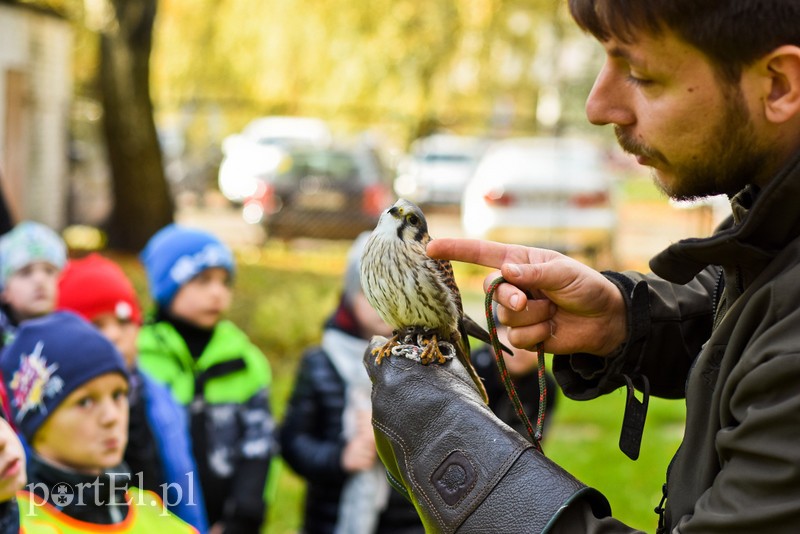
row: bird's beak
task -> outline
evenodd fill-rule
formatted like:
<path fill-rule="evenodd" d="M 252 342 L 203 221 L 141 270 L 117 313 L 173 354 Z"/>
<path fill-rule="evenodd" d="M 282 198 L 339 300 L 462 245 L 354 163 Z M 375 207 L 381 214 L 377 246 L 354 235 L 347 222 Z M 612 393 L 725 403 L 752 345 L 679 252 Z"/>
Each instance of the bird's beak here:
<path fill-rule="evenodd" d="M 392 206 L 388 211 L 388 213 L 392 215 L 393 217 L 397 218 L 402 215 L 402 209 L 396 206 Z"/>

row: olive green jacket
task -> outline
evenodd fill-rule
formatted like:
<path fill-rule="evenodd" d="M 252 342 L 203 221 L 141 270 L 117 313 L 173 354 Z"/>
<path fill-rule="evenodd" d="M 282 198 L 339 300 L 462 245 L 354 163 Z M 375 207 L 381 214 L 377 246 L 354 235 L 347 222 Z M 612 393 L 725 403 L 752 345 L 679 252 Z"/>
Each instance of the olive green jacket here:
<path fill-rule="evenodd" d="M 709 238 L 682 240 L 651 259 L 652 275 L 606 273 L 620 288 L 628 303 L 628 339 L 621 353 L 610 361 L 587 355 L 560 355 L 554 359 L 555 375 L 568 397 L 587 400 L 624 386 L 626 374 L 637 386 L 647 376 L 652 395 L 686 399 L 687 416 L 684 439 L 667 472 L 664 532 L 800 532 L 800 207 L 800 158 L 796 158 L 761 191 L 751 185 L 732 199 L 733 216 Z M 580 528 L 587 532 L 622 532 L 628 530 L 618 523 L 600 522 L 586 515 Z M 662 483 L 654 478 L 653 487 Z"/>

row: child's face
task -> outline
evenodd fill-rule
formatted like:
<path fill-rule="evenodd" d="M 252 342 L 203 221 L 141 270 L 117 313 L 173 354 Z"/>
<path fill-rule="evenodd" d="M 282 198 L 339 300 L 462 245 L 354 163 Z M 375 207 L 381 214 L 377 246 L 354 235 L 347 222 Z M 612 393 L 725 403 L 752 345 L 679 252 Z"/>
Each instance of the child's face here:
<path fill-rule="evenodd" d="M 357 292 L 353 298 L 352 306 L 354 314 L 359 325 L 362 334 L 368 339 L 375 335 L 390 336 L 392 332 L 392 328 L 386 324 L 369 302 L 366 297 L 362 292 Z"/>
<path fill-rule="evenodd" d="M 48 314 L 54 310 L 56 297 L 59 269 L 48 262 L 33 262 L 18 270 L 9 276 L 2 292 L 2 299 L 9 305 L 17 320 L 21 321 Z"/>
<path fill-rule="evenodd" d="M 25 457 L 23 447 L 18 437 L 9 424 L 5 419 L 0 418 L 0 502 L 5 502 L 12 498 L 17 491 L 23 488 L 27 481 L 26 474 Z"/>
<path fill-rule="evenodd" d="M 122 460 L 128 437 L 128 384 L 125 378 L 117 373 L 106 373 L 89 381 L 70 393 L 67 397 L 50 415 L 34 435 L 32 445 L 38 454 L 56 466 L 78 471 L 85 474 L 98 475 L 106 469 L 117 466 Z"/>
<path fill-rule="evenodd" d="M 178 290 L 170 306 L 170 310 L 173 315 L 190 323 L 202 328 L 213 328 L 229 308 L 232 298 L 229 273 L 225 268 L 215 267 L 204 270 Z"/>
<path fill-rule="evenodd" d="M 96 315 L 91 322 L 111 341 L 122 354 L 129 369 L 133 368 L 137 357 L 137 339 L 140 327 L 136 322 L 129 320 L 124 320 L 117 317 L 117 315 L 111 312 Z"/>

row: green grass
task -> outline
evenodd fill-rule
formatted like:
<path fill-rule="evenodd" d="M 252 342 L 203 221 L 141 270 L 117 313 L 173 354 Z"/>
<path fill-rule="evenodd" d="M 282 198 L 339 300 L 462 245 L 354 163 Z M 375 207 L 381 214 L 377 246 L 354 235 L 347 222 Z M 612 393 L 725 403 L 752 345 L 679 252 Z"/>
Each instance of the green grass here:
<path fill-rule="evenodd" d="M 272 245 L 263 249 L 238 251 L 238 271 L 234 288 L 234 302 L 229 317 L 247 332 L 268 357 L 273 371 L 272 406 L 278 422 L 282 419 L 287 400 L 293 386 L 297 362 L 304 349 L 319 341 L 322 325 L 337 303 L 347 247 L 343 245 L 333 245 L 320 249 L 293 250 Z M 628 459 L 617 447 L 625 398 L 624 392 L 620 390 L 600 399 L 580 403 L 561 397 L 544 442 L 545 453 L 583 482 L 600 490 L 608 497 L 616 517 L 633 527 L 646 531 L 655 530 L 656 518 L 652 510 L 658 502 L 668 463 L 682 436 L 684 411 L 682 401 L 651 400 L 640 458 L 635 462 Z M 277 487 L 264 534 L 285 534 L 297 532 L 301 524 L 304 484 L 287 466 L 279 466 Z M 479 321 L 482 317 L 482 281 L 488 270 L 458 264 L 454 266 L 468 312 Z M 133 281 L 145 305 L 149 302 L 141 266 L 134 257 L 116 256 Z"/>

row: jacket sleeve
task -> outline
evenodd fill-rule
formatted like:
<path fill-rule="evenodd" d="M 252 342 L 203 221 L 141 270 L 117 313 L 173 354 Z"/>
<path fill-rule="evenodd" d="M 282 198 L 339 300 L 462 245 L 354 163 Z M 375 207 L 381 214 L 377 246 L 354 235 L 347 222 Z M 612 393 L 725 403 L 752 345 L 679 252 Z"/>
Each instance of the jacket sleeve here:
<path fill-rule="evenodd" d="M 330 393 L 322 390 L 326 381 L 315 379 L 315 374 L 319 373 L 319 353 L 310 352 L 305 355 L 300 364 L 293 392 L 288 403 L 282 426 L 279 432 L 279 438 L 282 456 L 287 463 L 298 475 L 312 482 L 342 482 L 347 476 L 341 466 L 341 458 L 345 443 L 343 439 L 330 440 L 323 437 L 322 426 L 331 423 L 323 420 L 322 397 Z"/>
<path fill-rule="evenodd" d="M 634 386 L 640 384 L 636 377 L 647 376 L 653 395 L 668 398 L 680 398 L 684 396 L 685 383 L 692 363 L 711 333 L 717 287 L 721 275 L 719 267 L 709 266 L 698 274 L 694 280 L 684 285 L 671 283 L 655 276 L 629 272 L 622 273 L 606 272 L 605 276 L 617 285 L 626 302 L 628 327 L 626 341 L 614 357 L 604 358 L 587 354 L 555 355 L 553 364 L 554 374 L 567 397 L 579 400 L 592 399 L 625 385 L 625 374 L 633 379 Z"/>
<path fill-rule="evenodd" d="M 168 390 L 146 375 L 141 373 L 146 401 L 145 408 L 149 426 L 158 449 L 161 465 L 165 475 L 167 485 L 162 496 L 166 504 L 174 506 L 171 511 L 203 533 L 208 530 L 207 518 L 205 512 L 205 501 L 199 482 L 198 472 L 190 441 L 187 417 L 183 408 L 177 405 Z"/>

